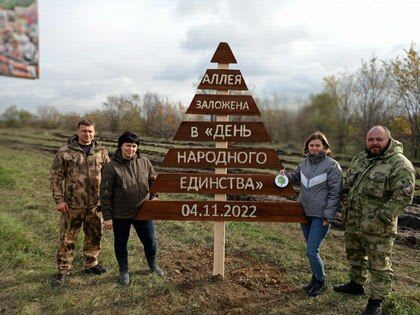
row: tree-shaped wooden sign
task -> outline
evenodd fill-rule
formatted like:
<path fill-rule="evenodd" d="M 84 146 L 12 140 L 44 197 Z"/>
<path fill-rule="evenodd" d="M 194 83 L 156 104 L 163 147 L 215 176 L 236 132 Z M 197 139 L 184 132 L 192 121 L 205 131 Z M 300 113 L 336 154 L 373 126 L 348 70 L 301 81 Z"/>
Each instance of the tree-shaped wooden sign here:
<path fill-rule="evenodd" d="M 183 121 L 173 140 L 184 141 L 208 141 L 215 142 L 215 148 L 178 148 L 169 150 L 162 164 L 163 167 L 194 168 L 215 168 L 215 174 L 203 173 L 182 173 L 176 174 L 160 173 L 152 186 L 151 192 L 178 193 L 215 194 L 215 201 L 146 201 L 142 206 L 136 219 L 141 220 L 177 220 L 214 221 L 214 256 L 213 275 L 224 275 L 225 221 L 303 222 L 307 222 L 299 202 L 283 201 L 268 202 L 256 201 L 226 201 L 226 194 L 247 195 L 272 195 L 285 196 L 296 195 L 290 184 L 282 188 L 275 186 L 275 174 L 227 174 L 227 168 L 256 168 L 281 169 L 282 165 L 274 149 L 254 148 L 228 148 L 228 141 L 241 142 L 270 142 L 270 138 L 262 122 L 229 122 L 228 114 L 237 116 L 246 115 L 261 116 L 252 95 L 230 95 L 228 91 L 247 90 L 247 86 L 240 71 L 229 69 L 229 64 L 237 62 L 228 44 L 221 42 L 217 48 L 211 61 L 218 64 L 218 69 L 208 69 L 199 84 L 198 89 L 216 90 L 216 94 L 195 94 L 186 114 L 216 115 L 216 121 Z"/>

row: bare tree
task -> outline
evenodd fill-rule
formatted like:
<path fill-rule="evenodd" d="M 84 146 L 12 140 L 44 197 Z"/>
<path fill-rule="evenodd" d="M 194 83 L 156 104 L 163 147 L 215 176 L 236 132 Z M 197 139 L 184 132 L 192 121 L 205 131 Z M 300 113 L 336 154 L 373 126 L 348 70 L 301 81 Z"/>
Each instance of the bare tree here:
<path fill-rule="evenodd" d="M 357 119 L 362 132 L 366 134 L 369 129 L 374 125 L 379 124 L 388 124 L 394 114 L 394 107 L 395 103 L 390 96 L 391 90 L 391 72 L 389 67 L 382 63 L 379 63 L 376 57 L 372 57 L 367 63 L 362 61 L 362 65 L 355 75 L 355 104 Z"/>
<path fill-rule="evenodd" d="M 121 131 L 123 129 L 140 129 L 141 120 L 140 111 L 140 104 L 141 100 L 139 95 L 135 94 L 132 94 L 127 97 L 120 95 L 116 96 L 114 95 L 108 96 L 106 102 L 103 103 L 104 109 L 104 114 L 108 121 L 110 130 L 113 132 Z"/>
<path fill-rule="evenodd" d="M 391 67 L 391 72 L 394 83 L 393 89 L 393 93 L 402 106 L 407 117 L 410 127 L 410 134 L 409 136 L 413 157 L 418 159 L 420 152 L 419 153 L 420 139 L 420 58 L 419 54 L 415 49 L 415 44 L 413 43 L 407 51 L 405 51 L 406 54 L 402 60 L 396 59 L 390 63 Z"/>
<path fill-rule="evenodd" d="M 339 127 L 337 130 L 337 152 L 342 153 L 346 152 L 347 143 L 348 143 L 351 126 L 350 121 L 353 115 L 355 107 L 355 74 L 351 73 L 339 73 L 341 74 L 334 75 L 324 78 L 326 90 L 337 100 L 337 114 L 339 121 Z"/>
<path fill-rule="evenodd" d="M 61 115 L 57 108 L 53 106 L 48 105 L 38 106 L 37 111 L 38 117 L 38 121 L 41 127 L 51 129 L 58 128 L 60 123 Z"/>

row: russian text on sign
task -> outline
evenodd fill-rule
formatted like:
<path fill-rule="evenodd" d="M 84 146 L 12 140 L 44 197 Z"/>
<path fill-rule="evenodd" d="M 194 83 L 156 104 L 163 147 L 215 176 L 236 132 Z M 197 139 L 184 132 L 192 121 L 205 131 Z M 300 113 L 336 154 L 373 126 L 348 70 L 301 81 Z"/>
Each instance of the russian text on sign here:
<path fill-rule="evenodd" d="M 283 188 L 278 188 L 274 182 L 275 174 L 206 174 L 202 173 L 194 174 L 188 173 L 182 174 L 160 173 L 154 182 L 150 191 L 160 193 L 176 192 L 183 193 L 198 193 L 202 194 L 215 193 L 247 194 L 258 195 L 273 195 L 286 196 L 295 195 L 293 188 L 289 185 Z"/>
<path fill-rule="evenodd" d="M 166 155 L 162 164 L 163 167 L 191 167 L 195 168 L 206 167 L 217 167 L 262 168 L 281 169 L 282 165 L 274 149 L 261 149 L 257 148 L 253 149 L 244 148 L 238 149 L 201 149 L 179 148 L 177 149 L 170 149 Z"/>
<path fill-rule="evenodd" d="M 181 124 L 173 140 L 184 140 L 207 141 L 235 141 L 250 142 L 269 141 L 270 138 L 262 122 L 201 122 L 184 121 Z"/>
<path fill-rule="evenodd" d="M 200 89 L 205 89 L 228 90 L 248 90 L 245 82 L 240 71 L 239 70 L 223 69 L 208 69 L 204 75 L 198 87 Z"/>
<path fill-rule="evenodd" d="M 196 94 L 193 99 L 186 113 L 197 114 L 213 114 L 240 115 L 255 115 L 260 116 L 260 112 L 257 107 L 256 103 L 251 95 L 234 95 Z"/>

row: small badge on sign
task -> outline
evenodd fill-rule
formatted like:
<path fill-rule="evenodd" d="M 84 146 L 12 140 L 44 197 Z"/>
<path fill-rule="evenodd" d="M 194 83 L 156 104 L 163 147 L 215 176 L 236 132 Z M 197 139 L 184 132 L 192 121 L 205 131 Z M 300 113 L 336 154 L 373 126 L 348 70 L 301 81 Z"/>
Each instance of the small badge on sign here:
<path fill-rule="evenodd" d="M 275 177 L 275 183 L 278 187 L 283 188 L 287 186 L 289 182 L 288 177 L 286 175 L 282 175 L 280 174 Z"/>

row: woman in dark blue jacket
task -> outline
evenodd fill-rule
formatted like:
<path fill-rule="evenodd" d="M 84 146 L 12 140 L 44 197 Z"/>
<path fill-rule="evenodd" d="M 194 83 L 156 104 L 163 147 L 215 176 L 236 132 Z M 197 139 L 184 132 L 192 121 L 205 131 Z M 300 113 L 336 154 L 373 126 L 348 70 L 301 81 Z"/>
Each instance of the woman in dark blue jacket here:
<path fill-rule="evenodd" d="M 312 272 L 312 278 L 309 284 L 304 287 L 307 291 L 309 296 L 317 296 L 326 289 L 326 279 L 324 265 L 319 253 L 320 247 L 329 230 L 330 226 L 339 207 L 340 203 L 342 188 L 342 172 L 338 162 L 332 158 L 332 151 L 325 135 L 320 132 L 315 132 L 306 140 L 304 150 L 305 158 L 294 171 L 288 172 L 281 170 L 279 174 L 286 175 L 291 183 L 300 186 L 299 200 L 308 219 L 308 223 L 300 224 L 306 241 L 307 253 Z"/>

